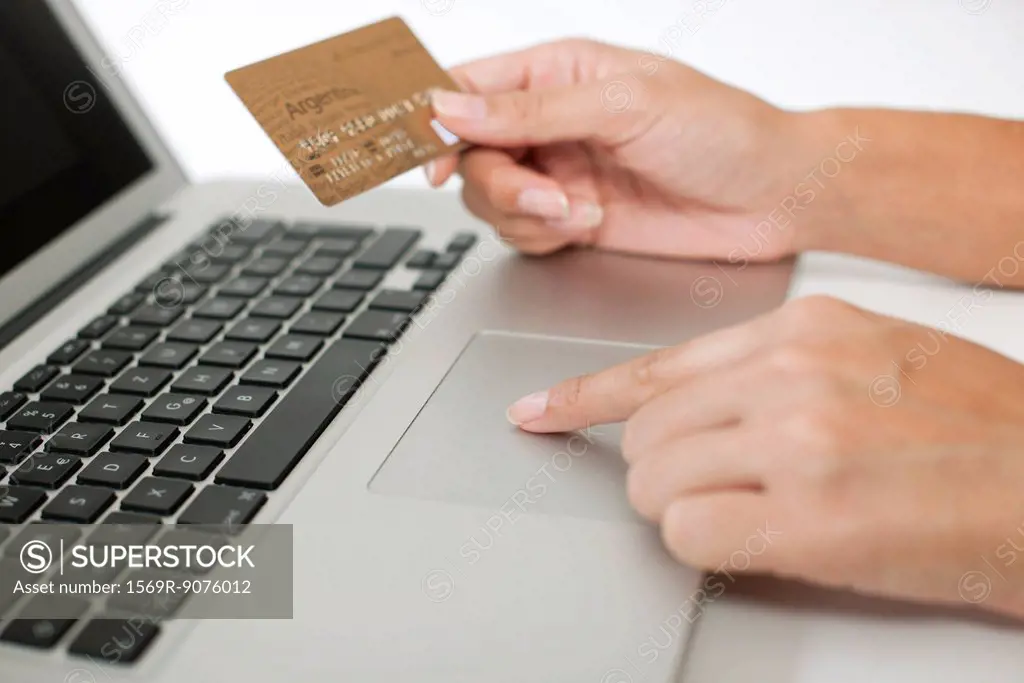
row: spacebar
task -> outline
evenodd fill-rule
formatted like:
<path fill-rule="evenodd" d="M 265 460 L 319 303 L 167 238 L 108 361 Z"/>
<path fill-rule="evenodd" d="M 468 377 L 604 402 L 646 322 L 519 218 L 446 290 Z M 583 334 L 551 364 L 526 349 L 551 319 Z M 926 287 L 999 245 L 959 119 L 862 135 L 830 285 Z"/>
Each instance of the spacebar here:
<path fill-rule="evenodd" d="M 385 347 L 375 342 L 343 338 L 334 343 L 305 373 L 301 379 L 230 458 L 217 474 L 216 483 L 265 489 L 276 489 L 326 428 L 385 353 Z"/>

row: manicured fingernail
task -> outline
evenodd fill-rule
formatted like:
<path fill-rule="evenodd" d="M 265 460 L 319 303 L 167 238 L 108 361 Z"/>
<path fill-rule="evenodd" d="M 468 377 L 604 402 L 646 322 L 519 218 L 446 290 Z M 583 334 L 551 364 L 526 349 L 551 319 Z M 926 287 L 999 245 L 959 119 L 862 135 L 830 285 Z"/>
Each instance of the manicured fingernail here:
<path fill-rule="evenodd" d="M 508 421 L 517 426 L 535 420 L 542 416 L 546 410 L 548 399 L 548 391 L 542 391 L 531 394 L 519 399 L 508 408 L 507 415 Z"/>
<path fill-rule="evenodd" d="M 432 186 L 436 186 L 435 176 L 436 166 L 434 161 L 430 161 L 425 165 L 424 170 L 428 183 Z"/>
<path fill-rule="evenodd" d="M 431 93 L 433 107 L 438 113 L 455 118 L 474 119 L 484 119 L 487 114 L 487 108 L 485 98 L 475 95 L 450 91 L 436 90 Z"/>
<path fill-rule="evenodd" d="M 556 190 L 531 188 L 523 191 L 519 194 L 517 201 L 518 209 L 524 213 L 549 219 L 564 220 L 568 219 L 570 215 L 570 207 L 568 198 L 563 192 Z"/>
<path fill-rule="evenodd" d="M 573 202 L 569 208 L 569 215 L 563 219 L 550 221 L 550 225 L 557 229 L 569 232 L 575 232 L 594 229 L 603 223 L 604 213 L 601 206 L 590 202 Z"/>

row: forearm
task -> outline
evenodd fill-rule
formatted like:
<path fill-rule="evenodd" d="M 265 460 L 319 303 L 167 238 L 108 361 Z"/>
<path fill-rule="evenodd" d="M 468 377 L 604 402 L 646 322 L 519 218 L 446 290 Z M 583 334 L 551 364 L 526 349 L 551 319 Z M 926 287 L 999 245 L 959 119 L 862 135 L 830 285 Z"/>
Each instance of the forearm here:
<path fill-rule="evenodd" d="M 821 197 L 818 206 L 810 205 L 800 228 L 800 248 L 843 252 L 885 260 L 963 280 L 999 287 L 1024 287 L 1024 123 L 965 115 L 846 109 L 800 114 L 823 158 L 836 155 L 838 144 L 845 139 L 860 139 L 859 150 L 849 162 L 822 167 L 811 181 Z M 848 144 L 846 159 L 853 155 Z"/>

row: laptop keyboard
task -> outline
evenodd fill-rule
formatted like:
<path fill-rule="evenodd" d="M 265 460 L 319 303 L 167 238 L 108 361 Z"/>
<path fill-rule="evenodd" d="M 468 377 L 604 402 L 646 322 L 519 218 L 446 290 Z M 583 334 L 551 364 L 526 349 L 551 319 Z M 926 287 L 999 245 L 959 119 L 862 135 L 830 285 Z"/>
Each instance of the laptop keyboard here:
<path fill-rule="evenodd" d="M 441 253 L 416 248 L 420 230 L 305 223 L 292 225 L 262 218 L 243 229 L 223 222 L 111 304 L 109 309 L 56 349 L 0 396 L 0 643 L 48 651 L 62 646 L 74 655 L 109 661 L 111 640 L 129 626 L 134 635 L 129 650 L 113 652 L 122 665 L 136 660 L 161 632 L 157 621 L 147 622 L 141 634 L 138 619 L 113 605 L 84 605 L 80 619 L 51 620 L 19 619 L 11 586 L 27 577 L 11 550 L 40 523 L 194 524 L 235 526 L 249 524 L 407 327 L 412 317 L 476 241 L 471 233 L 458 233 Z M 381 287 L 388 273 L 397 268 L 415 271 L 415 285 L 407 291 Z"/>

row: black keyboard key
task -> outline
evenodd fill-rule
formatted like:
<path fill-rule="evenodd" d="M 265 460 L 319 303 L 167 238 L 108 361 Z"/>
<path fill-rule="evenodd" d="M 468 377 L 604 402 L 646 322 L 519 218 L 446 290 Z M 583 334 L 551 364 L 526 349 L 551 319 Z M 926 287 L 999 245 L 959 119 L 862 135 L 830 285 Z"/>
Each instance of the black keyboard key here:
<path fill-rule="evenodd" d="M 317 291 L 323 285 L 323 279 L 312 275 L 298 274 L 284 278 L 274 289 L 275 294 L 286 296 L 308 297 Z"/>
<path fill-rule="evenodd" d="M 162 520 L 155 517 L 141 514 L 118 511 L 114 511 L 109 514 L 103 519 L 102 524 L 128 526 L 147 526 L 151 527 L 149 538 L 157 532 L 162 524 Z"/>
<path fill-rule="evenodd" d="M 421 231 L 417 230 L 396 228 L 389 228 L 355 260 L 354 266 L 358 268 L 389 269 L 395 266 L 399 260 L 413 245 L 421 235 Z"/>
<path fill-rule="evenodd" d="M 155 303 L 159 306 L 171 308 L 194 303 L 203 297 L 207 290 L 207 286 L 191 280 L 182 281 L 174 277 L 169 277 L 159 284 L 155 289 L 153 293 Z"/>
<path fill-rule="evenodd" d="M 13 619 L 3 631 L 0 640 L 22 646 L 38 649 L 49 649 L 54 647 L 89 608 L 89 604 L 87 600 L 67 595 L 41 594 L 32 597 L 21 611 L 26 616 Z M 58 613 L 64 618 L 52 618 Z"/>
<path fill-rule="evenodd" d="M 174 615 L 188 598 L 188 594 L 180 589 L 173 592 L 161 591 L 146 592 L 142 591 L 130 592 L 124 591 L 111 595 L 107 602 L 108 608 L 119 613 L 132 615 L 141 620 L 164 620 Z M 174 574 L 158 570 L 143 570 L 130 573 L 124 579 L 126 585 L 154 585 L 152 582 L 176 578 Z"/>
<path fill-rule="evenodd" d="M 158 304 L 145 304 L 135 311 L 129 318 L 130 322 L 134 324 L 147 326 L 164 327 L 169 325 L 178 319 L 182 314 L 184 310 L 181 306 L 162 306 Z"/>
<path fill-rule="evenodd" d="M 353 239 L 341 238 L 329 238 L 321 240 L 314 254 L 318 257 L 344 257 L 356 251 L 359 247 L 359 242 Z"/>
<path fill-rule="evenodd" d="M 237 386 L 229 389 L 215 402 L 213 409 L 215 413 L 230 414 L 253 418 L 260 417 L 266 412 L 276 399 L 277 393 L 269 388 L 254 386 Z"/>
<path fill-rule="evenodd" d="M 84 375 L 69 374 L 58 378 L 41 393 L 41 398 L 45 400 L 57 401 L 78 404 L 84 403 L 94 395 L 104 384 L 102 378 Z"/>
<path fill-rule="evenodd" d="M 57 488 L 64 484 L 82 466 L 79 458 L 66 455 L 47 453 L 39 453 L 26 460 L 16 469 L 11 473 L 10 480 L 14 484 L 26 486 L 33 486 L 51 489 Z"/>
<path fill-rule="evenodd" d="M 123 351 L 102 349 L 89 352 L 72 367 L 73 372 L 106 377 L 110 377 L 121 371 L 132 360 L 132 354 Z"/>
<path fill-rule="evenodd" d="M 58 520 L 76 523 L 92 523 L 115 501 L 115 495 L 111 490 L 103 488 L 77 485 L 70 485 L 59 491 L 51 501 L 42 509 L 42 518 L 52 520 Z"/>
<path fill-rule="evenodd" d="M 51 354 L 47 359 L 48 363 L 54 365 L 68 365 L 77 359 L 83 352 L 91 347 L 90 341 L 76 338 L 69 340 Z"/>
<path fill-rule="evenodd" d="M 335 417 L 347 400 L 380 360 L 385 350 L 377 343 L 342 338 L 330 346 L 304 376 L 267 416 L 254 433 L 219 470 L 215 479 L 218 483 L 263 489 L 276 489 Z"/>
<path fill-rule="evenodd" d="M 59 369 L 48 365 L 39 365 L 32 369 L 17 381 L 14 386 L 15 390 L 27 392 L 37 392 L 59 374 Z"/>
<path fill-rule="evenodd" d="M 301 361 L 307 361 L 313 357 L 323 345 L 323 340 L 318 337 L 303 335 L 289 334 L 281 337 L 277 340 L 267 349 L 266 354 L 267 358 L 276 358 Z"/>
<path fill-rule="evenodd" d="M 295 313 L 302 305 L 303 301 L 299 299 L 288 297 L 271 296 L 263 299 L 256 304 L 252 309 L 250 313 L 254 316 L 275 318 L 278 319 L 286 319 L 292 317 Z"/>
<path fill-rule="evenodd" d="M 257 348 L 254 344 L 243 342 L 218 342 L 211 347 L 199 359 L 200 364 L 223 366 L 236 369 L 242 367 L 255 355 Z"/>
<path fill-rule="evenodd" d="M 454 235 L 447 246 L 447 251 L 462 253 L 471 248 L 477 242 L 477 236 L 473 233 L 464 232 Z"/>
<path fill-rule="evenodd" d="M 40 541 L 46 544 L 52 549 L 59 549 L 60 543 L 64 542 L 66 546 L 77 542 L 82 534 L 80 527 L 68 525 L 59 525 L 46 522 L 34 521 L 23 528 L 11 541 L 6 550 L 8 555 L 18 555 L 25 544 L 34 541 Z"/>
<path fill-rule="evenodd" d="M 200 318 L 208 318 L 220 320 L 228 320 L 235 317 L 246 305 L 246 301 L 234 298 L 216 297 L 207 301 L 201 305 L 194 311 L 193 316 Z"/>
<path fill-rule="evenodd" d="M 228 282 L 218 290 L 218 294 L 222 296 L 249 298 L 255 297 L 263 291 L 269 283 L 269 279 L 263 277 L 251 276 L 240 276 Z"/>
<path fill-rule="evenodd" d="M 140 365 L 144 365 L 175 369 L 181 369 L 197 353 L 198 349 L 197 345 L 179 342 L 164 342 L 154 346 L 145 354 L 139 360 Z"/>
<path fill-rule="evenodd" d="M 154 474 L 163 477 L 169 477 L 200 481 L 209 476 L 224 457 L 223 451 L 215 447 L 180 444 L 175 446 L 161 458 L 154 468 Z"/>
<path fill-rule="evenodd" d="M 316 236 L 324 238 L 340 238 L 361 241 L 373 234 L 373 229 L 367 226 L 347 224 L 338 224 L 306 222 L 302 222 L 294 225 L 288 232 L 293 235 Z"/>
<path fill-rule="evenodd" d="M 260 360 L 252 365 L 239 379 L 242 384 L 259 385 L 280 389 L 288 386 L 301 371 L 301 365 L 292 361 L 272 360 Z"/>
<path fill-rule="evenodd" d="M 169 371 L 164 369 L 144 367 L 133 367 L 122 374 L 112 383 L 110 388 L 113 392 L 130 394 L 148 397 L 155 395 L 169 380 L 173 374 Z"/>
<path fill-rule="evenodd" d="M 320 276 L 332 275 L 338 271 L 342 264 L 342 259 L 330 256 L 322 255 L 316 255 L 305 260 L 296 270 L 297 273 Z"/>
<path fill-rule="evenodd" d="M 225 241 L 246 245 L 256 244 L 276 235 L 283 233 L 285 229 L 285 225 L 282 221 L 270 219 L 261 218 L 259 219 L 252 219 L 248 225 L 241 225 L 230 223 L 225 226 L 219 226 L 214 229 L 215 234 L 225 237 Z"/>
<path fill-rule="evenodd" d="M 231 264 L 215 263 L 205 259 L 202 262 L 193 264 L 184 270 L 184 276 L 196 283 L 203 285 L 207 285 L 216 283 L 220 281 L 231 271 Z"/>
<path fill-rule="evenodd" d="M 118 323 L 118 316 L 110 315 L 106 315 L 97 318 L 79 331 L 79 337 L 86 340 L 97 339 L 101 337 L 105 334 Z"/>
<path fill-rule="evenodd" d="M 256 342 L 260 343 L 265 342 L 274 336 L 282 325 L 276 320 L 269 318 L 248 318 L 237 322 L 225 335 L 225 339 Z"/>
<path fill-rule="evenodd" d="M 278 275 L 287 268 L 289 261 L 288 259 L 275 256 L 262 256 L 255 259 L 245 266 L 241 272 L 245 275 L 250 275 L 262 277 L 273 277 Z"/>
<path fill-rule="evenodd" d="M 142 419 L 158 422 L 166 422 L 182 426 L 189 424 L 202 412 L 206 405 L 205 399 L 181 394 L 165 394 L 156 398 L 142 414 Z"/>
<path fill-rule="evenodd" d="M 131 351 L 140 351 L 146 348 L 159 334 L 159 330 L 151 327 L 133 326 L 126 326 L 117 329 L 103 341 L 102 347 Z"/>
<path fill-rule="evenodd" d="M 265 255 L 284 257 L 290 259 L 295 257 L 302 253 L 307 247 L 306 241 L 297 239 L 290 239 L 286 236 L 277 239 L 269 243 L 262 248 L 262 253 Z"/>
<path fill-rule="evenodd" d="M 185 433 L 184 439 L 186 443 L 213 446 L 221 448 L 228 448 L 236 445 L 250 428 L 251 422 L 247 419 L 224 415 L 204 415 L 198 422 Z"/>
<path fill-rule="evenodd" d="M 120 426 L 128 422 L 142 406 L 143 402 L 140 398 L 118 394 L 102 394 L 85 407 L 78 415 L 78 419 L 82 421 L 116 425 Z"/>
<path fill-rule="evenodd" d="M 437 269 L 450 270 L 456 266 L 461 260 L 462 254 L 458 252 L 448 252 L 438 255 L 431 267 Z"/>
<path fill-rule="evenodd" d="M 105 618 L 99 618 L 89 622 L 72 642 L 69 648 L 71 654 L 113 664 L 125 664 L 135 662 L 151 644 L 160 632 L 159 626 L 153 620 Z"/>
<path fill-rule="evenodd" d="M 377 287 L 383 279 L 384 274 L 375 270 L 349 270 L 341 275 L 334 283 L 334 288 L 362 290 L 371 290 Z"/>
<path fill-rule="evenodd" d="M 243 260 L 250 254 L 250 249 L 246 245 L 238 244 L 224 244 L 208 250 L 208 254 L 211 261 L 215 263 L 234 264 Z"/>
<path fill-rule="evenodd" d="M 1 486 L 0 491 L 0 523 L 13 524 L 19 524 L 26 520 L 47 498 L 46 493 L 38 489 L 19 486 Z"/>
<path fill-rule="evenodd" d="M 341 312 L 346 313 L 354 311 L 360 304 L 365 296 L 363 292 L 351 290 L 341 290 L 337 289 L 329 291 L 318 298 L 313 305 L 313 309 L 334 312 Z M 374 271 L 365 271 L 371 273 Z"/>
<path fill-rule="evenodd" d="M 0 430 L 0 464 L 17 464 L 41 443 L 41 438 L 37 433 L 9 430 Z"/>
<path fill-rule="evenodd" d="M 289 332 L 303 334 L 309 334 L 321 336 L 329 336 L 338 330 L 345 320 L 345 316 L 335 313 L 314 311 L 303 315 L 291 325 Z"/>
<path fill-rule="evenodd" d="M 405 264 L 408 268 L 418 269 L 427 268 L 432 264 L 433 260 L 436 256 L 436 252 L 429 250 L 418 250 L 412 254 Z"/>
<path fill-rule="evenodd" d="M 421 291 L 409 291 L 385 289 L 377 293 L 368 306 L 375 309 L 391 310 L 412 313 L 418 310 L 426 300 L 429 295 Z"/>
<path fill-rule="evenodd" d="M 133 452 L 148 456 L 154 456 L 165 450 L 176 438 L 179 430 L 171 425 L 140 421 L 131 423 L 110 444 L 111 450 Z"/>
<path fill-rule="evenodd" d="M 188 319 L 179 323 L 167 333 L 167 341 L 173 341 L 205 344 L 215 337 L 222 330 L 222 324 L 214 320 L 194 319 Z"/>
<path fill-rule="evenodd" d="M 53 402 L 33 402 L 26 405 L 22 410 L 7 421 L 7 427 L 16 430 L 45 433 L 51 433 L 60 427 L 74 412 L 74 407 L 68 404 Z"/>
<path fill-rule="evenodd" d="M 424 270 L 417 279 L 412 287 L 416 290 L 431 291 L 436 289 L 443 283 L 447 276 L 446 271 L 432 270 Z"/>
<path fill-rule="evenodd" d="M 119 316 L 129 314 L 142 303 L 146 297 L 144 293 L 140 292 L 131 292 L 119 298 L 108 310 L 108 313 Z"/>
<path fill-rule="evenodd" d="M 24 393 L 18 392 L 4 392 L 0 394 L 0 421 L 5 419 L 26 402 L 27 397 Z"/>
<path fill-rule="evenodd" d="M 233 377 L 233 373 L 227 369 L 208 366 L 196 366 L 188 369 L 180 375 L 178 379 L 170 386 L 173 391 L 206 395 L 214 395 L 220 392 L 230 381 Z"/>
<path fill-rule="evenodd" d="M 46 449 L 52 451 L 87 457 L 94 455 L 113 435 L 113 429 L 108 425 L 72 422 L 66 425 L 46 443 Z"/>
<path fill-rule="evenodd" d="M 146 477 L 139 481 L 137 485 L 125 496 L 121 503 L 121 508 L 125 510 L 140 512 L 162 516 L 169 515 L 176 511 L 194 490 L 193 484 L 182 480 L 157 477 Z"/>
<path fill-rule="evenodd" d="M 377 310 L 367 310 L 356 317 L 345 331 L 342 336 L 361 339 L 365 339 L 392 343 L 402 334 L 409 323 L 409 314 Z"/>
<path fill-rule="evenodd" d="M 103 453 L 93 459 L 77 478 L 78 484 L 91 485 L 119 489 L 124 489 L 131 485 L 148 467 L 148 461 L 145 457 L 128 453 Z M 109 518 L 104 522 L 109 522 Z"/>
<path fill-rule="evenodd" d="M 223 486 L 211 486 L 203 489 L 177 519 L 179 524 L 195 524 L 216 526 L 229 534 L 238 527 L 249 523 L 267 500 L 266 493 L 242 488 Z"/>

